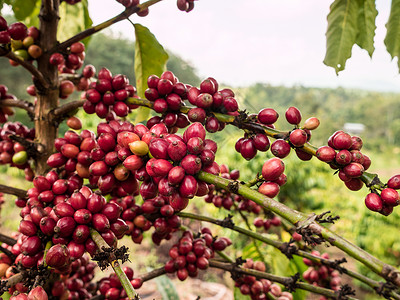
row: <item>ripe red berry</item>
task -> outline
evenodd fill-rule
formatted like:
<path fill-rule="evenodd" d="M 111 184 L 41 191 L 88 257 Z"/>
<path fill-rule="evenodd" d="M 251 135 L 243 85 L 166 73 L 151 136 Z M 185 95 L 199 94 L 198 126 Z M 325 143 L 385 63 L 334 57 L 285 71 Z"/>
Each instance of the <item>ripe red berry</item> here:
<path fill-rule="evenodd" d="M 291 143 L 296 147 L 301 147 L 306 143 L 307 139 L 307 134 L 304 130 L 300 129 L 294 129 L 290 134 L 289 138 Z"/>
<path fill-rule="evenodd" d="M 281 158 L 283 158 L 289 155 L 291 148 L 289 144 L 289 143 L 282 139 L 276 139 L 271 145 L 271 151 L 274 156 Z"/>
<path fill-rule="evenodd" d="M 392 176 L 389 180 L 387 184 L 388 187 L 396 190 L 400 188 L 400 175 L 396 175 Z"/>
<path fill-rule="evenodd" d="M 330 162 L 334 160 L 336 156 L 336 152 L 332 147 L 326 146 L 322 146 L 317 149 L 316 154 L 317 158 L 324 162 Z"/>
<path fill-rule="evenodd" d="M 279 117 L 279 114 L 273 109 L 269 108 L 265 108 L 265 109 L 260 110 L 257 116 L 259 122 L 267 125 L 275 123 Z"/>
<path fill-rule="evenodd" d="M 262 175 L 265 180 L 270 181 L 277 180 L 282 173 L 283 173 L 285 168 L 284 164 L 282 160 L 278 158 L 271 158 L 263 164 L 262 171 Z"/>
<path fill-rule="evenodd" d="M 296 125 L 300 123 L 302 117 L 300 111 L 295 107 L 290 107 L 286 110 L 285 114 L 286 120 L 291 124 Z"/>
<path fill-rule="evenodd" d="M 391 188 L 386 188 L 381 191 L 381 198 L 385 205 L 392 206 L 397 206 L 399 203 L 400 198 L 398 192 L 395 190 Z"/>
<path fill-rule="evenodd" d="M 367 208 L 373 211 L 375 211 L 377 212 L 382 210 L 383 206 L 383 202 L 379 195 L 378 195 L 375 193 L 370 193 L 366 196 L 365 200 L 365 204 Z"/>

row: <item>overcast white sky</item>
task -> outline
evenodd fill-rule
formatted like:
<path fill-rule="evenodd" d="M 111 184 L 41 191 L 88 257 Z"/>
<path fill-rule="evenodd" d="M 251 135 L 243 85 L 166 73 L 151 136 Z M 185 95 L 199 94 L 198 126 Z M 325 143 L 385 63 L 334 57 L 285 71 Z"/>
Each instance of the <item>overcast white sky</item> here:
<path fill-rule="evenodd" d="M 386 29 L 384 25 L 387 21 L 390 9 L 390 1 L 377 0 L 378 12 L 375 45 L 376 49 L 371 61 L 366 51 L 354 46 L 352 58 L 347 62 L 346 69 L 336 76 L 335 71 L 322 63 L 325 52 L 325 33 L 327 24 L 326 19 L 331 1 L 321 0 L 253 0 L 249 1 L 237 0 L 202 0 L 196 1 L 195 9 L 189 13 L 180 12 L 176 7 L 176 0 L 165 0 L 150 8 L 150 15 L 144 18 L 133 16 L 132 21 L 145 25 L 152 31 L 163 46 L 191 62 L 202 77 L 213 76 L 219 81 L 234 86 L 241 86 L 259 82 L 289 85 L 299 84 L 308 86 L 331 87 L 341 86 L 388 91 L 400 91 L 400 81 L 396 61 L 392 61 L 383 44 Z M 122 10 L 122 6 L 114 0 L 89 0 L 91 15 L 96 24 L 109 18 Z M 134 34 L 132 25 L 127 20 L 113 26 L 113 30 L 133 39 Z"/>

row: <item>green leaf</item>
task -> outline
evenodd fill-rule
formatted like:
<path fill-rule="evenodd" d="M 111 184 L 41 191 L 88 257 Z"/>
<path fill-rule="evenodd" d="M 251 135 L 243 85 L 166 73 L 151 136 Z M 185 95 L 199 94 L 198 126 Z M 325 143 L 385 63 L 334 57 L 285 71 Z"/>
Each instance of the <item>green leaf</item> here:
<path fill-rule="evenodd" d="M 179 296 L 171 280 L 166 276 L 160 276 L 155 279 L 158 289 L 158 290 L 162 296 L 162 300 L 179 300 Z"/>
<path fill-rule="evenodd" d="M 93 23 L 89 15 L 88 8 L 88 0 L 82 0 L 82 1 L 73 5 L 69 5 L 65 3 L 66 2 L 61 3 L 59 12 L 60 20 L 58 28 L 57 37 L 60 42 L 62 42 L 67 39 L 90 27 Z M 86 44 L 88 40 L 82 41 Z"/>
<path fill-rule="evenodd" d="M 364 49 L 368 52 L 371 58 L 375 49 L 374 46 L 374 39 L 376 26 L 375 23 L 376 17 L 378 13 L 377 8 L 376 10 L 375 0 L 359 0 L 358 25 L 359 30 L 357 35 L 356 40 L 357 45 Z"/>
<path fill-rule="evenodd" d="M 40 12 L 41 5 L 41 1 L 37 1 L 36 5 L 32 11 L 31 10 L 31 14 L 24 19 L 24 23 L 29 27 L 32 26 L 39 27 L 39 20 L 38 16 Z"/>
<path fill-rule="evenodd" d="M 389 19 L 386 25 L 387 31 L 386 36 L 384 41 L 387 51 L 391 54 L 392 59 L 396 57 L 398 58 L 398 66 L 400 70 L 400 0 L 392 0 L 391 9 Z"/>
<path fill-rule="evenodd" d="M 17 20 L 22 21 L 24 21 L 27 17 L 31 15 L 35 8 L 37 4 L 41 2 L 40 0 L 13 0 L 9 2 L 12 6 L 13 11 L 15 16 Z"/>
<path fill-rule="evenodd" d="M 135 28 L 135 67 L 136 85 L 139 97 L 144 98 L 144 92 L 147 87 L 147 78 L 153 74 L 159 76 L 166 68 L 166 63 L 168 59 L 168 54 L 147 27 L 140 24 L 134 24 Z M 135 123 L 143 121 L 148 117 L 150 110 L 147 108 L 141 107 L 138 112 Z"/>
<path fill-rule="evenodd" d="M 327 17 L 328 21 L 328 26 L 326 34 L 327 42 L 327 46 L 326 55 L 324 61 L 325 64 L 334 68 L 337 75 L 339 71 L 344 70 L 347 59 L 351 57 L 351 51 L 354 44 L 355 44 L 358 31 L 357 23 L 359 7 L 359 2 L 352 0 L 335 0 L 330 7 L 330 12 Z"/>
<path fill-rule="evenodd" d="M 6 293 L 3 293 L 2 298 L 4 300 L 9 300 L 11 296 L 8 292 L 4 292 Z"/>

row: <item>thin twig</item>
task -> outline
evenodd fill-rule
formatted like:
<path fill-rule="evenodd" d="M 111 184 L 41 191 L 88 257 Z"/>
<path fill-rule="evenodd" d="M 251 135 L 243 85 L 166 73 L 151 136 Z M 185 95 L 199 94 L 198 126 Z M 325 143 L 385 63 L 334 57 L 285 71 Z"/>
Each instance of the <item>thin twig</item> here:
<path fill-rule="evenodd" d="M 148 7 L 159 2 L 163 0 L 150 0 L 141 4 L 141 5 L 129 7 L 124 11 L 118 15 L 102 23 L 87 29 L 81 32 L 67 40 L 54 47 L 50 52 L 51 53 L 58 52 L 63 50 L 72 45 L 73 43 L 78 42 L 118 22 L 124 20 L 128 18 L 133 14 L 138 12 Z"/>
<path fill-rule="evenodd" d="M 42 73 L 32 64 L 20 58 L 14 54 L 15 53 L 11 51 L 5 55 L 8 58 L 16 62 L 29 71 L 45 89 L 49 88 L 49 84 L 45 79 Z"/>
<path fill-rule="evenodd" d="M 27 197 L 26 190 L 21 189 L 8 186 L 1 184 L 0 185 L 0 192 L 2 192 L 8 194 L 14 195 L 20 198 L 25 198 Z"/>
<path fill-rule="evenodd" d="M 75 101 L 69 102 L 59 107 L 58 107 L 51 112 L 50 113 L 54 115 L 54 118 L 59 119 L 71 112 L 80 107 L 84 105 L 85 100 L 79 100 Z"/>
<path fill-rule="evenodd" d="M 6 243 L 8 245 L 12 246 L 16 244 L 17 242 L 17 240 L 13 239 L 14 238 L 8 236 L 1 233 L 0 234 L 0 242 Z"/>
<path fill-rule="evenodd" d="M 22 108 L 22 109 L 26 110 L 31 118 L 32 119 L 34 115 L 34 104 L 28 101 L 17 99 L 5 99 L 0 101 L 0 106 L 5 106 Z"/>
<path fill-rule="evenodd" d="M 161 267 L 157 269 L 155 269 L 153 270 L 144 274 L 138 276 L 137 278 L 140 278 L 143 282 L 148 281 L 162 275 L 166 274 L 165 267 Z"/>

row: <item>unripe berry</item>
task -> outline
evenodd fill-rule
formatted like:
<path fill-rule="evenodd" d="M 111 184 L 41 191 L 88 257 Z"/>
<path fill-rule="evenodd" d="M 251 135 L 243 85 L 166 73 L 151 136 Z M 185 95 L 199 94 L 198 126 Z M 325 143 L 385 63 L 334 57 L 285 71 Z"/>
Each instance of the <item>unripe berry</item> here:
<path fill-rule="evenodd" d="M 313 130 L 317 128 L 318 128 L 318 127 L 320 123 L 319 119 L 314 117 L 310 117 L 312 118 L 307 119 L 304 123 L 303 129 Z"/>

